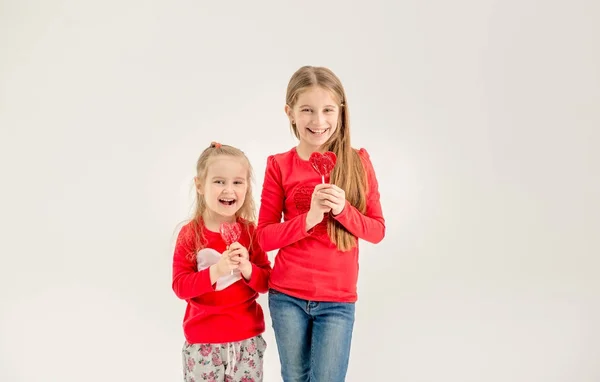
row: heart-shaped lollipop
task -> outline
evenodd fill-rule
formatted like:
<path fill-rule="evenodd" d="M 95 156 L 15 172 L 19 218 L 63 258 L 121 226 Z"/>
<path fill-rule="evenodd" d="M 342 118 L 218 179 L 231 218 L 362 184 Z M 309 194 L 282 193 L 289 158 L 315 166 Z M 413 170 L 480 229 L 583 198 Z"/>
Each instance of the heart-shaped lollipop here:
<path fill-rule="evenodd" d="M 226 244 L 228 249 L 231 244 L 239 240 L 241 233 L 241 225 L 237 222 L 231 223 L 224 222 L 220 224 L 220 233 L 222 238 Z M 235 273 L 232 269 L 230 275 L 232 275 Z"/>
<path fill-rule="evenodd" d="M 223 222 L 220 226 L 220 233 L 222 238 L 225 242 L 228 247 L 233 243 L 239 240 L 241 233 L 241 226 L 238 222 L 232 223 Z"/>
<path fill-rule="evenodd" d="M 324 153 L 314 152 L 310 155 L 309 160 L 315 170 L 322 178 L 322 183 L 324 183 L 325 176 L 329 175 L 333 169 L 336 163 L 337 158 L 334 152 L 328 151 Z"/>

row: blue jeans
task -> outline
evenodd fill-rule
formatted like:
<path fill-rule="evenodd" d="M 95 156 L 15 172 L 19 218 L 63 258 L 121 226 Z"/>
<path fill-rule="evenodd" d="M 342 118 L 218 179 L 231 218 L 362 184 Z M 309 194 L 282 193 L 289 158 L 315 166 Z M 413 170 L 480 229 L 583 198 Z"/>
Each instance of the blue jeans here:
<path fill-rule="evenodd" d="M 268 296 L 268 302 L 281 365 L 281 374 L 284 382 L 344 382 L 348 366 L 355 315 L 355 303 L 316 302 L 298 299 L 274 290 L 270 288 Z"/>

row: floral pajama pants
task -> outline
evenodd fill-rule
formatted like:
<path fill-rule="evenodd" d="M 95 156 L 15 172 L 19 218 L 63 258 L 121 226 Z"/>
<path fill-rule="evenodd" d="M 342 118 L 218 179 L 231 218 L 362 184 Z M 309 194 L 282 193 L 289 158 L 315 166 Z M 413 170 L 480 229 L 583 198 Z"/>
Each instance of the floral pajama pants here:
<path fill-rule="evenodd" d="M 182 349 L 184 377 L 184 382 L 199 382 L 203 381 L 214 382 L 263 382 L 263 358 L 267 343 L 260 334 L 259 335 L 249 339 L 237 342 L 217 344 L 190 344 L 186 341 Z"/>

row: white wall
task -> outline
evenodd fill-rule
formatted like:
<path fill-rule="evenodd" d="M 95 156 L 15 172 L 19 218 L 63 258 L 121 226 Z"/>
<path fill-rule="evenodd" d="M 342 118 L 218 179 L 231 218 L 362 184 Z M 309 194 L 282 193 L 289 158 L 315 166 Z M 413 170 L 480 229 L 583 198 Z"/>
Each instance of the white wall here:
<path fill-rule="evenodd" d="M 355 146 L 368 148 L 378 172 L 388 237 L 379 245 L 362 244 L 357 320 L 348 381 L 596 382 L 600 380 L 600 283 L 599 278 L 600 228 L 600 4 L 596 1 L 493 1 L 489 0 L 373 2 L 279 2 L 128 1 L 0 1 L 0 166 L 2 177 L 0 204 L 0 381 L 181 381 L 182 303 L 171 292 L 171 257 L 177 225 L 188 216 L 192 201 L 191 183 L 196 157 L 214 139 L 246 150 L 256 170 L 257 202 L 267 154 L 287 150 L 295 144 L 283 112 L 285 88 L 293 71 L 306 64 L 330 66 L 347 87 Z M 276 346 L 268 318 L 266 381 L 280 381 Z M 259 300 L 268 313 L 265 296 Z"/>

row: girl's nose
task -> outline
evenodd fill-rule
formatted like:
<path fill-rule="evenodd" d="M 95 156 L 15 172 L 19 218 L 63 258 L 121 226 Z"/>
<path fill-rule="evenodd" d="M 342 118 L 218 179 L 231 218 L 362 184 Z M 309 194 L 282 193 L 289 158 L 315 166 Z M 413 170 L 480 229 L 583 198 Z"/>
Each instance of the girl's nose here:
<path fill-rule="evenodd" d="M 320 113 L 315 113 L 313 117 L 312 122 L 317 125 L 320 125 L 322 122 L 324 118 L 324 116 Z"/>

